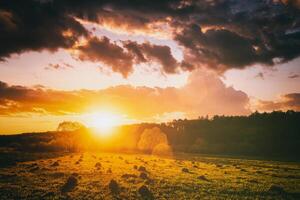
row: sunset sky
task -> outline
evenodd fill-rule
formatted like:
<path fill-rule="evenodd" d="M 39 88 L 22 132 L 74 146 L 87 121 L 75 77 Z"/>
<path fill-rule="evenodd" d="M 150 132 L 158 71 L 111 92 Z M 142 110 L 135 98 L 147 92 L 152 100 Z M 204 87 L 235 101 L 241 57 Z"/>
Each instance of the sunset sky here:
<path fill-rule="evenodd" d="M 59 122 L 68 120 L 82 122 L 88 126 L 94 124 L 93 119 L 106 113 L 113 116 L 117 116 L 119 124 L 146 122 L 162 122 L 182 118 L 195 118 L 208 115 L 247 115 L 256 110 L 261 111 L 284 110 L 300 110 L 300 2 L 296 0 L 205 0 L 201 1 L 185 0 L 114 0 L 110 1 L 76 0 L 2 0 L 0 4 L 0 134 L 55 130 Z"/>

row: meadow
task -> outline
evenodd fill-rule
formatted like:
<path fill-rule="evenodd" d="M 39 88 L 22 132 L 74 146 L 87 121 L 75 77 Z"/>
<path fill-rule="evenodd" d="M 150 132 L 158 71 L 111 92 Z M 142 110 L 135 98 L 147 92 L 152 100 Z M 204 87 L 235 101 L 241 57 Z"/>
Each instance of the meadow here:
<path fill-rule="evenodd" d="M 70 122 L 64 122 L 59 125 L 57 131 L 37 133 L 26 133 L 15 135 L 0 135 L 0 199 L 120 199 L 163 199 L 167 200 L 198 199 L 300 199 L 300 181 L 299 126 L 300 112 L 274 112 L 269 114 L 264 114 L 255 113 L 247 117 L 227 117 L 217 116 L 212 119 L 182 120 L 174 121 L 167 124 L 139 124 L 122 126 L 117 128 L 108 135 L 104 135 L 94 130 L 83 127 L 79 124 Z"/>
<path fill-rule="evenodd" d="M 32 153 L 12 152 L 8 151 L 1 151 L 2 161 L 6 160 L 6 165 L 2 165 L 0 169 L 0 199 L 300 199 L 300 165 L 296 162 L 285 162 L 241 159 L 235 158 L 206 156 L 198 154 L 175 154 L 171 157 L 160 157 L 152 155 L 89 152 L 73 153 Z"/>

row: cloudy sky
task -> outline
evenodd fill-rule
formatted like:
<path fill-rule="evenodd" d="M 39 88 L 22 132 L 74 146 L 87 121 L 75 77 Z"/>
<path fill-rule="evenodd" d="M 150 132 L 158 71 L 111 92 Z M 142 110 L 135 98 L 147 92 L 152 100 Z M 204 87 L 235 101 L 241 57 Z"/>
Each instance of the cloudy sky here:
<path fill-rule="evenodd" d="M 65 120 L 72 120 L 87 123 L 95 114 L 104 112 L 118 115 L 123 123 L 132 123 L 145 121 L 160 122 L 180 118 L 195 118 L 208 115 L 246 115 L 256 110 L 261 111 L 300 109 L 300 1 L 296 0 L 130 0 L 72 0 L 1 0 L 0 8 L 0 133 L 15 133 L 20 132 L 54 130 L 58 123 Z"/>

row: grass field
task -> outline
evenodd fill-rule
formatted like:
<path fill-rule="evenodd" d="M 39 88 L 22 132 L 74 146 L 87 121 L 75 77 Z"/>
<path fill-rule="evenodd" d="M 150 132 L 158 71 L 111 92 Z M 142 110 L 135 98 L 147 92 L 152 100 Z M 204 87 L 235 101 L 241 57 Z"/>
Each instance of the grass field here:
<path fill-rule="evenodd" d="M 164 158 L 153 156 L 130 154 L 92 153 L 54 154 L 7 153 L 2 155 L 1 163 L 5 160 L 15 160 L 8 165 L 3 165 L 0 169 L 0 199 L 300 199 L 300 163 L 288 163 L 269 161 L 224 158 L 220 157 L 210 157 L 198 155 L 176 155 L 172 158 Z"/>

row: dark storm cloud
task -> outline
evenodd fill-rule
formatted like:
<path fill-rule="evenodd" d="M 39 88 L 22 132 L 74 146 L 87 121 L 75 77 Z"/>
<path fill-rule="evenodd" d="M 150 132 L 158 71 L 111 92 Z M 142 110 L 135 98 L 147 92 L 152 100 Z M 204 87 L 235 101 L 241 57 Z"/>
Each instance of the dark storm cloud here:
<path fill-rule="evenodd" d="M 276 62 L 285 62 L 298 56 L 300 52 L 300 23 L 299 12 L 282 4 L 269 1 L 236 1 L 222 1 L 222 3 L 211 6 L 207 11 L 203 10 L 203 14 L 196 15 L 187 23 L 182 23 L 183 29 L 181 32 L 175 34 L 175 38 L 182 46 L 186 47 L 186 59 L 193 60 L 195 64 L 205 65 L 223 71 L 229 68 L 242 68 L 256 63 L 260 63 L 266 65 L 272 65 Z M 219 5 L 223 5 L 222 9 Z"/>
<path fill-rule="evenodd" d="M 13 0 L 5 1 L 6 0 L 0 2 L 0 41 L 1 45 L 0 50 L 0 60 L 8 57 L 13 53 L 20 53 L 31 50 L 37 51 L 45 49 L 53 51 L 59 48 L 68 48 L 72 46 L 79 36 L 87 35 L 87 31 L 83 27 L 83 26 L 72 18 L 51 5 L 50 3 L 41 3 L 37 1 L 17 1 Z M 64 31 L 68 31 L 73 34 L 64 35 Z"/>
<path fill-rule="evenodd" d="M 110 41 L 110 39 L 106 37 L 99 38 L 93 37 L 87 43 L 76 48 L 80 54 L 78 56 L 80 60 L 87 60 L 95 62 L 101 62 L 111 67 L 114 72 L 119 72 L 126 78 L 133 70 L 133 64 L 158 62 L 162 67 L 163 72 L 168 73 L 175 73 L 179 66 L 180 65 L 171 53 L 171 50 L 169 46 L 149 44 L 148 42 L 140 44 L 135 42 L 129 41 L 123 42 L 123 45 Z"/>
<path fill-rule="evenodd" d="M 125 44 L 125 48 L 134 55 L 135 59 L 137 63 L 148 62 L 155 61 L 159 63 L 163 67 L 163 71 L 167 73 L 175 73 L 178 66 L 179 65 L 176 59 L 172 56 L 170 47 L 166 46 L 150 44 L 151 43 L 145 43 L 139 44 L 135 42 L 133 42 L 127 41 Z"/>
<path fill-rule="evenodd" d="M 255 50 L 249 40 L 233 32 L 226 30 L 209 30 L 203 34 L 200 27 L 196 25 L 194 25 L 189 28 L 184 30 L 181 34 L 177 35 L 175 39 L 189 50 L 189 52 L 192 57 L 186 57 L 187 60 L 191 59 L 195 64 L 205 64 L 213 68 L 217 68 L 219 64 L 224 66 L 227 68 L 241 68 L 248 65 L 253 63 L 258 60 L 256 55 Z"/>
<path fill-rule="evenodd" d="M 289 6 L 300 9 L 300 1 L 298 0 L 280 0 L 281 2 Z"/>
<path fill-rule="evenodd" d="M 99 39 L 95 37 L 90 39 L 87 43 L 81 46 L 77 47 L 77 50 L 79 50 L 79 59 L 84 60 L 89 60 L 95 62 L 102 62 L 107 65 L 111 67 L 114 72 L 118 72 L 120 73 L 125 77 L 127 77 L 129 73 L 133 70 L 133 56 L 130 54 L 124 51 L 124 49 L 116 44 L 111 42 L 107 37 L 104 37 L 100 39 Z"/>
<path fill-rule="evenodd" d="M 174 73 L 179 68 L 186 70 L 191 70 L 203 65 L 221 72 L 231 68 L 241 68 L 258 63 L 271 66 L 279 62 L 286 62 L 300 56 L 300 22 L 299 1 L 279 0 L 212 0 L 208 1 L 180 0 L 163 0 L 155 1 L 141 0 L 137 1 L 121 0 L 110 1 L 82 0 L 73 1 L 69 0 L 26 0 L 22 1 L 12 0 L 2 0 L 0 4 L 0 59 L 4 59 L 15 53 L 20 53 L 33 50 L 37 51 L 45 49 L 54 51 L 58 48 L 72 48 L 81 36 L 90 38 L 88 31 L 74 18 L 95 22 L 101 24 L 107 23 L 115 27 L 122 28 L 128 31 L 136 29 L 144 30 L 153 29 L 152 31 L 164 31 L 164 29 L 154 29 L 152 23 L 163 22 L 171 27 L 173 38 L 177 43 L 183 47 L 185 60 L 179 64 L 173 60 L 167 47 L 159 48 L 149 44 L 137 45 L 140 50 L 133 50 L 139 53 L 125 51 L 113 46 L 122 58 L 112 65 L 114 71 L 119 72 L 126 76 L 132 71 L 132 65 L 138 57 L 141 62 L 145 59 L 153 59 L 160 63 L 166 73 Z M 112 59 L 108 58 L 105 52 L 101 51 L 103 54 L 101 62 L 112 64 Z M 86 59 L 90 58 L 94 61 L 101 61 L 92 57 L 85 57 Z M 161 59 L 163 55 L 169 58 Z M 121 65 L 116 67 L 116 63 Z"/>

